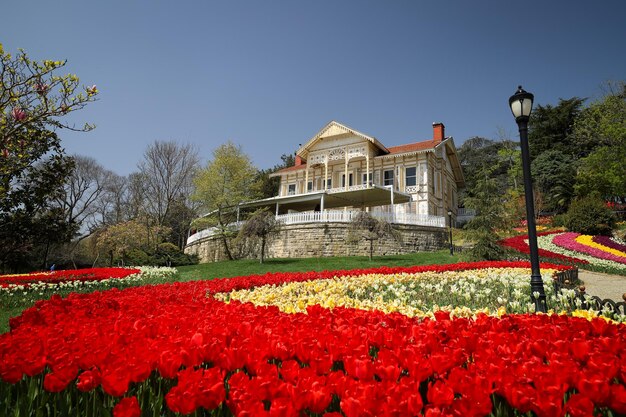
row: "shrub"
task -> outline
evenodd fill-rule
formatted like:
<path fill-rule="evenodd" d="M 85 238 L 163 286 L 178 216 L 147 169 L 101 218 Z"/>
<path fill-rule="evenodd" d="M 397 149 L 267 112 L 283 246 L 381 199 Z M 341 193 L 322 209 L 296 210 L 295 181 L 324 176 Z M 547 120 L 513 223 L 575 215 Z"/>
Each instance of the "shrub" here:
<path fill-rule="evenodd" d="M 595 195 L 590 195 L 574 200 L 571 205 L 565 217 L 565 226 L 571 231 L 589 235 L 603 235 L 610 236 L 616 224 L 616 220 L 614 214 L 606 205 L 602 199 Z"/>
<path fill-rule="evenodd" d="M 150 258 L 150 264 L 157 266 L 179 266 L 197 264 L 198 260 L 197 256 L 185 254 L 176 245 L 166 242 L 158 245 L 157 249 L 154 254 Z"/>
<path fill-rule="evenodd" d="M 140 249 L 130 249 L 126 254 L 124 258 L 124 263 L 127 265 L 145 265 L 149 264 L 149 255 L 144 251 Z"/>
<path fill-rule="evenodd" d="M 463 252 L 463 259 L 469 261 L 474 261 L 489 260 L 489 261 L 506 259 L 507 253 L 506 249 L 499 244 L 499 239 L 497 235 L 493 233 L 479 233 L 474 245 L 468 250 Z"/>
<path fill-rule="evenodd" d="M 558 227 L 565 226 L 567 218 L 567 215 L 565 214 L 557 214 L 559 215 L 555 215 L 553 219 L 552 224 L 554 227 Z"/>

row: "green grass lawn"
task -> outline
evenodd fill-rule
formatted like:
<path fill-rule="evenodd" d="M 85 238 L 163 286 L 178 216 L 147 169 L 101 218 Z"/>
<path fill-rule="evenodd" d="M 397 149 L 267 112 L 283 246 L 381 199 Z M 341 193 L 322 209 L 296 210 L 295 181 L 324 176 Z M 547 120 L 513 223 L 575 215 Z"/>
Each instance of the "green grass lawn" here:
<path fill-rule="evenodd" d="M 248 260 L 226 261 L 182 267 L 177 268 L 179 273 L 168 281 L 162 280 L 149 280 L 137 285 L 156 284 L 174 281 L 188 281 L 260 274 L 271 272 L 315 271 L 371 268 L 385 266 L 403 266 L 456 263 L 460 260 L 457 255 L 451 256 L 447 250 L 433 252 L 421 252 L 412 254 L 374 257 L 370 262 L 367 257 L 340 257 L 318 258 L 288 259 L 268 259 L 264 264 L 260 264 L 258 260 Z M 47 292 L 42 296 L 35 294 L 29 294 L 23 298 L 9 300 L 5 294 L 0 295 L 0 334 L 9 330 L 9 318 L 19 315 L 23 310 L 32 306 L 37 300 L 49 298 L 53 293 Z M 62 296 L 66 296 L 70 291 L 66 290 L 56 292 Z M 94 291 L 93 287 L 83 292 Z"/>

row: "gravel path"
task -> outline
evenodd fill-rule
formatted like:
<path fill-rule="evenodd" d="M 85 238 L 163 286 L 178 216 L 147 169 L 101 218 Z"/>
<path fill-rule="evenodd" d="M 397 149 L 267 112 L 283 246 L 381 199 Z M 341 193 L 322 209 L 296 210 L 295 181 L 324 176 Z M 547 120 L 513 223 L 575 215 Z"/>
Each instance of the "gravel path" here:
<path fill-rule="evenodd" d="M 583 281 L 586 288 L 586 293 L 590 295 L 594 295 L 604 299 L 609 298 L 616 302 L 623 301 L 622 296 L 626 294 L 626 276 L 613 275 L 602 273 L 579 270 L 579 279 Z"/>

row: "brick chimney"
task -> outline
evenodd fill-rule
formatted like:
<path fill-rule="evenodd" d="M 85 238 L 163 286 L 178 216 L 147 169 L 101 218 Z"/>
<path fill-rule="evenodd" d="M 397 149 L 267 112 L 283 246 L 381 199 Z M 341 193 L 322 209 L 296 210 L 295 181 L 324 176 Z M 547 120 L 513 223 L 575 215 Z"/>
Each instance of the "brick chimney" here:
<path fill-rule="evenodd" d="M 434 122 L 433 125 L 433 141 L 438 143 L 439 142 L 443 141 L 445 137 L 445 127 L 443 123 L 439 122 Z"/>
<path fill-rule="evenodd" d="M 303 160 L 302 160 L 301 156 L 297 155 L 295 157 L 295 166 L 299 166 L 303 164 Z"/>

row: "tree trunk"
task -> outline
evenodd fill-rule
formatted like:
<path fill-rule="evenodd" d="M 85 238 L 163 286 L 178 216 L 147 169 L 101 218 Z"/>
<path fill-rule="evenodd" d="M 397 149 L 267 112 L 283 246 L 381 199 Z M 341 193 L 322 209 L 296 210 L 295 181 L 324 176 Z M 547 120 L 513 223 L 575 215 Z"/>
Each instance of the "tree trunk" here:
<path fill-rule="evenodd" d="M 228 245 L 228 241 L 225 232 L 225 227 L 222 221 L 221 215 L 221 211 L 218 211 L 218 223 L 220 227 L 221 231 L 221 236 L 224 247 L 225 252 L 228 258 L 228 260 L 234 260 L 232 254 Z"/>
<path fill-rule="evenodd" d="M 369 242 L 370 242 L 369 255 L 369 261 L 372 261 L 373 257 L 373 239 L 370 239 Z"/>
<path fill-rule="evenodd" d="M 263 264 L 264 262 L 264 256 L 266 241 L 265 237 L 262 237 L 261 242 L 261 248 L 260 259 L 260 263 Z"/>

